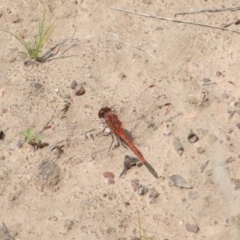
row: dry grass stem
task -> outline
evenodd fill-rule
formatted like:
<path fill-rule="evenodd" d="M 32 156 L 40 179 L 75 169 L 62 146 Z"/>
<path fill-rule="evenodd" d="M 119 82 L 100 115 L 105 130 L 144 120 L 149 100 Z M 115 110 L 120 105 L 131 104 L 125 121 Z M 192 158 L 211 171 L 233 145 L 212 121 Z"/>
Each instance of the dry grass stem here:
<path fill-rule="evenodd" d="M 173 22 L 187 24 L 192 25 L 205 27 L 215 29 L 226 31 L 232 32 L 235 33 L 240 34 L 240 32 L 238 31 L 232 30 L 222 27 L 210 25 L 200 23 L 196 23 L 187 21 L 178 20 L 170 18 L 168 18 L 157 16 L 151 15 L 144 13 L 137 12 L 130 10 L 116 8 L 110 7 L 112 9 L 118 11 L 134 14 L 150 18 L 154 18 L 167 21 L 171 21 Z"/>
<path fill-rule="evenodd" d="M 217 12 L 232 11 L 236 11 L 240 10 L 240 6 L 238 7 L 228 8 L 212 9 L 203 9 L 187 12 L 183 12 L 175 13 L 174 16 L 180 15 L 195 14 L 207 12 Z"/>

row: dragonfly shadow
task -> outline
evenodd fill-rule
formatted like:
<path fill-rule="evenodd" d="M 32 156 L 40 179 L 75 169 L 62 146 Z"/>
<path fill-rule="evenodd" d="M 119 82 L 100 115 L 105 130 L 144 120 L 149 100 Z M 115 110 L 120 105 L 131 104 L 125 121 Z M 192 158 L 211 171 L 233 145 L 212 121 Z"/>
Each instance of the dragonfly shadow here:
<path fill-rule="evenodd" d="M 144 164 L 144 165 L 152 175 L 156 178 L 158 178 L 158 175 L 154 168 L 149 164 L 151 163 L 146 162 L 142 164 Z"/>
<path fill-rule="evenodd" d="M 123 131 L 126 136 L 127 136 L 130 141 L 134 141 L 132 140 L 134 139 L 130 131 L 126 129 L 123 128 Z"/>
<path fill-rule="evenodd" d="M 126 155 L 124 161 L 124 166 L 122 172 L 121 172 L 119 177 L 121 177 L 124 173 L 125 175 L 127 171 L 134 166 L 136 166 L 138 161 L 139 161 L 139 159 L 134 157 L 129 157 L 131 156 Z M 144 163 L 140 163 L 142 164 L 137 166 L 141 166 L 144 165 L 152 175 L 156 178 L 158 178 L 158 175 L 154 168 L 152 167 L 150 163 L 146 162 Z"/>
<path fill-rule="evenodd" d="M 133 142 L 133 138 L 134 139 L 131 133 L 131 132 L 126 129 L 123 128 L 123 132 L 125 136 L 127 136 L 128 139 L 132 142 Z M 120 141 L 118 143 L 116 147 L 120 146 L 120 142 L 121 144 L 124 148 L 129 148 L 129 147 L 125 142 L 125 141 L 118 137 L 117 137 Z"/>

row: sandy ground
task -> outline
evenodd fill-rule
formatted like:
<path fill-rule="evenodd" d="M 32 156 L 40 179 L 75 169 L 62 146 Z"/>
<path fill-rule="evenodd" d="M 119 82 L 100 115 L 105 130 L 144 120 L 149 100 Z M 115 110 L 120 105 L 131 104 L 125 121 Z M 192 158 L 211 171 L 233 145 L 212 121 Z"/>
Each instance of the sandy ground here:
<path fill-rule="evenodd" d="M 28 41 L 32 40 L 38 29 L 38 23 L 45 8 L 47 24 L 54 23 L 54 30 L 44 48 L 43 53 L 62 41 L 67 40 L 56 55 L 44 63 L 29 63 L 22 53 L 25 49 L 12 35 L 3 32 L 0 36 L 1 49 L 0 66 L 1 73 L 0 98 L 0 129 L 6 136 L 0 143 L 0 221 L 4 223 L 0 229 L 0 239 L 31 240 L 54 239 L 63 240 L 84 239 L 127 240 L 148 239 L 165 240 L 202 239 L 211 240 L 240 239 L 240 158 L 239 117 L 240 111 L 239 34 L 220 30 L 154 19 L 113 10 L 109 6 L 128 9 L 164 17 L 175 18 L 172 13 L 207 8 L 235 7 L 231 1 L 167 1 L 151 0 L 102 2 L 81 0 L 69 1 L 60 0 L 44 1 L 11 1 L 0 0 L 0 27 L 14 33 Z M 143 166 L 134 166 L 120 178 L 125 155 L 136 157 L 130 150 L 120 146 L 107 153 L 112 138 L 100 135 L 102 125 L 97 116 L 99 109 L 104 106 L 113 107 L 134 137 L 137 145 L 145 157 L 158 173 L 157 179 Z M 220 26 L 238 20 L 239 11 L 217 13 L 204 13 L 178 16 L 174 19 Z M 24 138 L 18 133 L 29 128 L 40 135 L 49 146 L 34 151 L 33 147 L 26 143 L 22 144 Z M 76 95 L 71 86 L 73 79 L 86 90 L 83 95 Z M 227 28 L 240 31 L 239 25 L 234 24 Z M 103 173 L 116 176 L 112 178 L 105 178 Z M 40 132 L 46 125 L 52 127 Z M 176 182 L 181 177 L 185 180 Z"/>

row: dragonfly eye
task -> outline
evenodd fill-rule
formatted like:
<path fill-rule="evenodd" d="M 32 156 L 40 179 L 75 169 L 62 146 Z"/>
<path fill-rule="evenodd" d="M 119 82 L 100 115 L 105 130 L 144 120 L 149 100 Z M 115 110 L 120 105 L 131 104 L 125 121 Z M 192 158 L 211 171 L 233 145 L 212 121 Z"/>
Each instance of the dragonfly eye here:
<path fill-rule="evenodd" d="M 108 107 L 103 107 L 105 108 L 101 108 L 98 113 L 98 117 L 100 118 L 104 118 L 106 113 L 111 111 L 112 110 Z"/>

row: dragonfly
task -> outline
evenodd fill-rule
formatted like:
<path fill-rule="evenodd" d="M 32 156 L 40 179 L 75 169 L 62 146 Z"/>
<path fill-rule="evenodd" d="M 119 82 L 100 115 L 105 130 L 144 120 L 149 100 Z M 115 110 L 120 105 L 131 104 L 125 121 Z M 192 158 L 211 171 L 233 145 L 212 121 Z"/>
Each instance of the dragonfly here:
<path fill-rule="evenodd" d="M 99 118 L 103 118 L 105 120 L 106 124 L 112 132 L 113 133 L 117 136 L 118 140 L 118 144 L 120 139 L 121 143 L 122 141 L 132 150 L 139 159 L 147 168 L 150 172 L 156 178 L 158 178 L 158 175 L 154 168 L 149 164 L 140 151 L 134 144 L 125 132 L 123 128 L 123 124 L 122 123 L 119 119 L 117 114 L 113 113 L 111 108 L 107 107 L 104 107 L 100 109 L 98 113 Z M 114 141 L 112 141 L 111 146 L 113 142 Z"/>
<path fill-rule="evenodd" d="M 86 102 L 81 102 L 76 98 L 72 98 L 64 118 L 62 118 L 60 104 L 62 107 L 62 102 L 53 101 L 48 109 L 41 101 L 37 104 L 37 108 L 32 106 L 31 101 L 26 101 L 22 104 L 18 104 L 12 111 L 5 124 L 7 127 L 11 121 L 16 128 L 11 127 L 8 131 L 14 131 L 14 136 L 19 137 L 19 129 L 24 130 L 30 127 L 36 133 L 40 135 L 42 140 L 49 143 L 49 147 L 54 145 L 57 149 L 64 150 L 71 160 L 77 158 L 75 162 L 84 159 L 94 160 L 103 153 L 105 158 L 107 149 L 112 149 L 113 140 L 110 145 L 109 138 L 103 136 L 111 133 L 112 137 L 116 136 L 118 141 L 124 146 L 129 148 L 146 167 L 154 177 L 158 176 L 156 172 L 140 151 L 140 147 L 151 147 L 147 140 L 157 130 L 161 123 L 172 110 L 171 106 L 165 103 L 169 100 L 166 95 L 160 93 L 160 89 L 155 87 L 148 87 L 135 98 L 135 94 L 122 96 L 120 101 L 116 94 L 116 100 L 110 96 L 113 106 L 109 107 L 108 96 L 101 101 L 101 106 L 92 101 Z M 104 98 L 100 93 L 95 93 L 94 97 L 97 99 Z M 101 131 L 100 126 L 98 117 L 100 117 L 101 125 Z M 51 113 L 53 108 L 55 109 L 55 114 Z M 118 152 L 114 150 L 111 154 Z"/>

